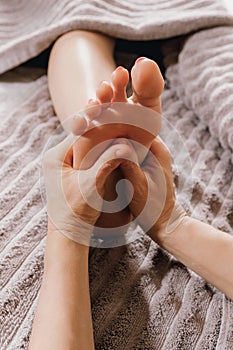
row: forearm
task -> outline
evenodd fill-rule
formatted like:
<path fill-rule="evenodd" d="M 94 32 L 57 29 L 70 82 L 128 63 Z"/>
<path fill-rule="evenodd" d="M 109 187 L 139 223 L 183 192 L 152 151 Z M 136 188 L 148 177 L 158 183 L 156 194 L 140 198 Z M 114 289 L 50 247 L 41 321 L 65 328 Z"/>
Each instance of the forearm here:
<path fill-rule="evenodd" d="M 215 286 L 226 294 L 229 298 L 233 299 L 233 237 L 206 224 L 187 216 L 183 220 L 179 226 L 172 232 L 167 234 L 165 230 L 161 230 L 160 234 L 152 234 L 157 242 L 165 249 L 177 258 L 181 262 Z"/>
<path fill-rule="evenodd" d="M 91 310 L 89 289 L 88 266 L 88 254 L 89 248 L 78 244 L 55 232 L 48 232 L 45 256 L 45 271 L 39 297 L 30 343 L 29 350 L 45 349 L 68 350 L 94 350 Z"/>

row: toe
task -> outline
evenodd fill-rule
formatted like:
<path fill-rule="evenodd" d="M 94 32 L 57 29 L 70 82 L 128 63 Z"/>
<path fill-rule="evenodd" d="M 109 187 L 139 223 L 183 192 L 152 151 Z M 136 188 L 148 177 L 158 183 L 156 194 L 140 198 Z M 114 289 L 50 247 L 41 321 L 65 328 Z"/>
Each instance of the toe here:
<path fill-rule="evenodd" d="M 111 80 L 113 92 L 113 97 L 112 102 L 127 102 L 127 99 L 126 88 L 129 81 L 129 75 L 128 71 L 124 68 L 120 66 L 112 73 L 112 75 Z"/>
<path fill-rule="evenodd" d="M 98 102 L 102 104 L 105 103 L 111 102 L 113 95 L 113 91 L 111 85 L 106 81 L 102 81 L 98 87 L 96 91 L 96 95 Z"/>
<path fill-rule="evenodd" d="M 86 130 L 88 125 L 87 121 L 84 116 L 80 115 L 74 115 L 72 119 L 71 128 L 72 133 L 77 136 L 83 134 L 84 131 Z"/>
<path fill-rule="evenodd" d="M 164 81 L 162 75 L 158 66 L 154 61 L 147 58 L 141 57 L 135 63 L 134 67 L 132 68 L 131 75 L 132 79 L 133 91 L 132 99 L 135 103 L 139 103 L 144 106 L 152 108 L 159 113 L 161 113 L 161 104 L 160 97 L 164 87 Z"/>
<path fill-rule="evenodd" d="M 92 120 L 96 118 L 100 115 L 101 111 L 101 107 L 100 103 L 97 100 L 91 99 L 88 102 L 88 103 L 85 108 L 85 113 L 88 118 L 88 119 Z"/>

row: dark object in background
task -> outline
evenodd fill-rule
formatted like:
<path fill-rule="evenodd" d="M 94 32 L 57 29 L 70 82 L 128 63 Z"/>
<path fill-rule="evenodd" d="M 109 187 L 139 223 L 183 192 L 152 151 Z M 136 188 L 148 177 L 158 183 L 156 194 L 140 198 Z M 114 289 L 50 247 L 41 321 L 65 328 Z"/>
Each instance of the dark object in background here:
<path fill-rule="evenodd" d="M 129 41 L 120 39 L 116 39 L 116 45 L 115 52 L 124 52 L 137 55 L 138 56 L 145 56 L 152 59 L 156 61 L 160 68 L 163 75 L 165 70 L 162 63 L 163 57 L 161 51 L 161 46 L 164 40 L 140 41 Z M 23 64 L 23 66 L 30 67 L 38 67 L 42 68 L 47 69 L 50 52 L 52 48 L 52 44 L 50 47 L 37 56 L 29 60 Z"/>

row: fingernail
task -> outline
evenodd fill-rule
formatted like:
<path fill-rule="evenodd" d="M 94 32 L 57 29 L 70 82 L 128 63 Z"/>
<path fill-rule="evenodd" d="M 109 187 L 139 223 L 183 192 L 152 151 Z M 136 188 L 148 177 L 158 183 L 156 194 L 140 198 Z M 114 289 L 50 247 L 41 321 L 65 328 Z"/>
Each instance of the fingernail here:
<path fill-rule="evenodd" d="M 88 122 L 87 119 L 77 115 L 73 117 L 73 121 L 72 125 L 71 130 L 74 135 L 81 135 L 86 130 L 88 126 Z"/>
<path fill-rule="evenodd" d="M 121 157 L 125 156 L 126 153 L 124 149 L 119 148 L 119 149 L 116 150 L 115 153 L 117 157 Z"/>
<path fill-rule="evenodd" d="M 95 101 L 94 98 L 90 98 L 87 103 L 89 103 L 87 104 L 91 103 Z"/>
<path fill-rule="evenodd" d="M 113 142 L 113 144 L 124 144 L 129 145 L 129 141 L 127 139 L 123 138 L 116 138 Z"/>

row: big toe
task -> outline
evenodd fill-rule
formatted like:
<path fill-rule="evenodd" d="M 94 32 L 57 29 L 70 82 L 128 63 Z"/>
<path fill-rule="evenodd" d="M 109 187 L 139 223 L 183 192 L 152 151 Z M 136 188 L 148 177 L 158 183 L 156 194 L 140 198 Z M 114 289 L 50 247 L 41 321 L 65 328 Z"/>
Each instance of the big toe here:
<path fill-rule="evenodd" d="M 133 91 L 132 99 L 135 103 L 139 103 L 144 106 L 149 107 L 153 109 L 159 113 L 161 113 L 161 102 L 160 97 L 164 88 L 164 81 L 162 75 L 158 66 L 153 60 L 147 58 L 141 57 L 135 63 L 131 71 Z"/>

